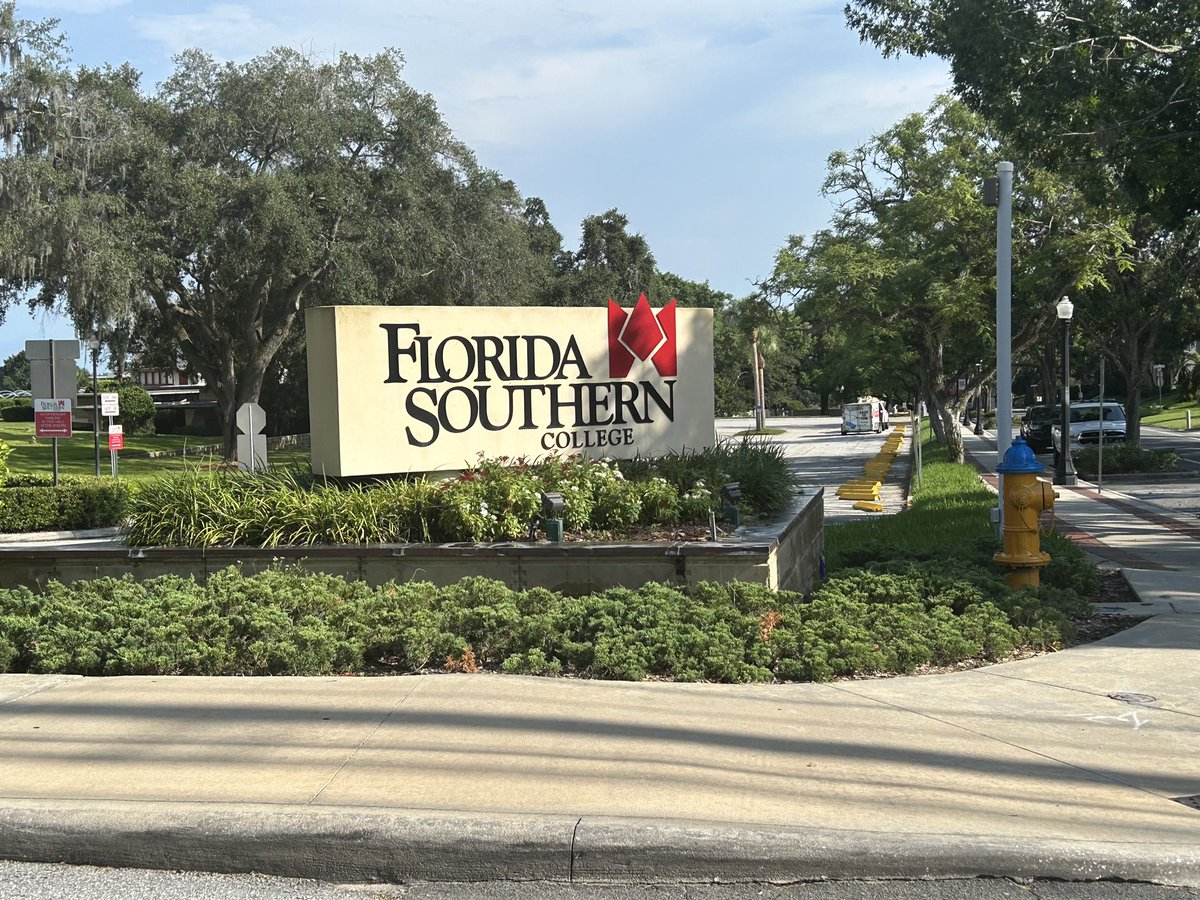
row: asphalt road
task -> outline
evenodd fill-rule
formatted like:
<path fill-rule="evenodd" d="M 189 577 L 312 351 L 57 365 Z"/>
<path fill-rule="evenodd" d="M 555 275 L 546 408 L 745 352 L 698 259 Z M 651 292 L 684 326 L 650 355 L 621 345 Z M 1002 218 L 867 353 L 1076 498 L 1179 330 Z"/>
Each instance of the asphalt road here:
<path fill-rule="evenodd" d="M 83 867 L 0 861 L 0 895 L 7 900 L 60 900 L 65 897 L 84 897 L 90 900 L 1189 900 L 1200 896 L 1199 890 L 1141 884 L 1111 883 L 1020 882 L 1006 879 L 982 879 L 937 881 L 827 882 L 780 886 L 756 884 L 598 885 L 502 882 L 387 885 L 333 885 L 304 880 L 252 875 L 229 875 Z"/>
<path fill-rule="evenodd" d="M 770 439 L 780 443 L 795 466 L 803 487 L 825 487 L 825 516 L 827 523 L 875 517 L 879 514 L 854 509 L 852 503 L 836 497 L 836 488 L 852 478 L 863 475 L 863 465 L 877 454 L 892 430 L 877 434 L 841 434 L 841 416 L 783 418 L 767 420 L 768 427 L 787 429 L 786 433 Z M 909 469 L 910 428 L 906 417 L 892 416 L 892 425 L 906 425 L 906 435 L 902 450 L 882 488 L 882 499 L 888 513 L 898 512 L 903 506 Z M 718 435 L 729 436 L 739 430 L 753 427 L 753 421 L 744 419 L 722 419 L 717 422 Z"/>

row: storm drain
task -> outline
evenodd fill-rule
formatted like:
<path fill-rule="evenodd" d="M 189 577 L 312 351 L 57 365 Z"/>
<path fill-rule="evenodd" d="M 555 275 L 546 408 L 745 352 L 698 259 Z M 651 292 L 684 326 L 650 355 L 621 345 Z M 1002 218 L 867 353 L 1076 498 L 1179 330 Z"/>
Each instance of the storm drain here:
<path fill-rule="evenodd" d="M 1200 810 L 1200 795 L 1193 795 L 1195 796 L 1190 796 L 1171 798 L 1173 801 L 1197 810 Z"/>

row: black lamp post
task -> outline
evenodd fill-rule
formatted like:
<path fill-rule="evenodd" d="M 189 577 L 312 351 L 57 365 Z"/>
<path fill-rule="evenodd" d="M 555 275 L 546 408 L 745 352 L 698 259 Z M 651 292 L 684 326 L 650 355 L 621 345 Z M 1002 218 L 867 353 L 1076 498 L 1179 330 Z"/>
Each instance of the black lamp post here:
<path fill-rule="evenodd" d="M 99 425 L 100 411 L 100 402 L 97 390 L 98 386 L 98 380 L 97 376 L 100 341 L 94 334 L 87 339 L 86 344 L 91 351 L 92 365 L 93 422 L 95 459 L 95 477 L 100 477 Z"/>
<path fill-rule="evenodd" d="M 1055 465 L 1054 484 L 1068 486 L 1077 485 L 1077 475 L 1074 469 L 1070 449 L 1070 367 L 1069 354 L 1071 321 L 1074 307 L 1068 297 L 1064 296 L 1056 306 L 1057 316 L 1062 323 L 1064 339 L 1062 359 L 1063 369 L 1063 385 L 1061 405 L 1060 436 L 1060 446 Z"/>

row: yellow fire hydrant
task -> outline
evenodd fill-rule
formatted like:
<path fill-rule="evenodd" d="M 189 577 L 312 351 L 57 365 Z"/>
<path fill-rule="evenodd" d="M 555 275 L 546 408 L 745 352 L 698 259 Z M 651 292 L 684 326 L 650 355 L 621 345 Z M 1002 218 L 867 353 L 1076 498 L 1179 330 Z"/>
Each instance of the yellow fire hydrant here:
<path fill-rule="evenodd" d="M 1013 441 L 997 471 L 1004 475 L 1003 484 L 1004 519 L 1003 532 L 1004 550 L 993 555 L 996 562 L 1011 569 L 1004 577 L 1009 587 L 1015 590 L 1027 586 L 1038 587 L 1040 583 L 1040 569 L 1049 563 L 1051 557 L 1047 553 L 1040 551 L 1038 518 L 1043 510 L 1051 509 L 1057 496 L 1050 483 L 1037 477 L 1044 469 L 1022 437 L 1018 436 Z"/>

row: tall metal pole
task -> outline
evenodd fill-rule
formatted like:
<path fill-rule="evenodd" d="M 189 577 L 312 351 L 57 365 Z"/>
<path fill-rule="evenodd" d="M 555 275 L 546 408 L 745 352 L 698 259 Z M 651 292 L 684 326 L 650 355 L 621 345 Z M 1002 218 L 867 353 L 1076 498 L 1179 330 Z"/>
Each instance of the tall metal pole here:
<path fill-rule="evenodd" d="M 762 383 L 762 370 L 758 350 L 758 329 L 754 328 L 751 332 L 751 340 L 752 370 L 754 381 L 755 429 L 761 432 L 765 427 L 765 410 L 763 409 L 764 395 Z"/>
<path fill-rule="evenodd" d="M 95 477 L 99 478 L 100 474 L 99 426 L 100 406 L 98 391 L 98 358 L 99 348 L 97 339 L 93 338 L 88 342 L 92 353 L 93 416 L 94 436 L 95 468 Z"/>
<path fill-rule="evenodd" d="M 51 399 L 57 399 L 58 390 L 55 381 L 57 362 L 55 350 L 55 343 L 52 339 L 49 343 L 50 349 L 50 385 Z M 52 483 L 56 488 L 59 484 L 59 466 L 58 437 L 53 437 L 52 442 Z"/>
<path fill-rule="evenodd" d="M 1074 469 L 1070 448 L 1071 441 L 1070 424 L 1070 360 L 1069 356 L 1071 320 L 1068 316 L 1062 318 L 1064 339 L 1062 359 L 1063 379 L 1060 424 L 1060 445 L 1055 470 L 1054 484 L 1074 487 L 1078 482 L 1077 475 Z"/>
<path fill-rule="evenodd" d="M 1097 485 L 1098 491 L 1102 493 L 1103 489 L 1104 423 L 1106 418 L 1105 407 L 1105 383 L 1106 379 L 1105 366 L 1105 358 L 1102 354 L 1100 361 L 1100 426 L 1098 446 Z"/>
<path fill-rule="evenodd" d="M 997 260 L 996 299 L 996 436 L 997 464 L 1002 462 L 1011 443 L 1012 427 L 1011 317 L 1012 186 L 1014 166 L 1010 161 L 997 162 L 998 179 L 996 252 Z M 992 515 L 1002 531 L 1004 524 L 1004 476 L 1001 472 L 998 476 L 999 490 L 996 509 Z"/>
<path fill-rule="evenodd" d="M 997 461 L 1002 460 L 1011 443 L 1012 431 L 1011 290 L 1012 206 L 1013 166 L 1011 162 L 1003 161 L 996 164 L 999 183 L 999 197 L 997 219 L 997 260 L 996 317 L 997 381 Z"/>

